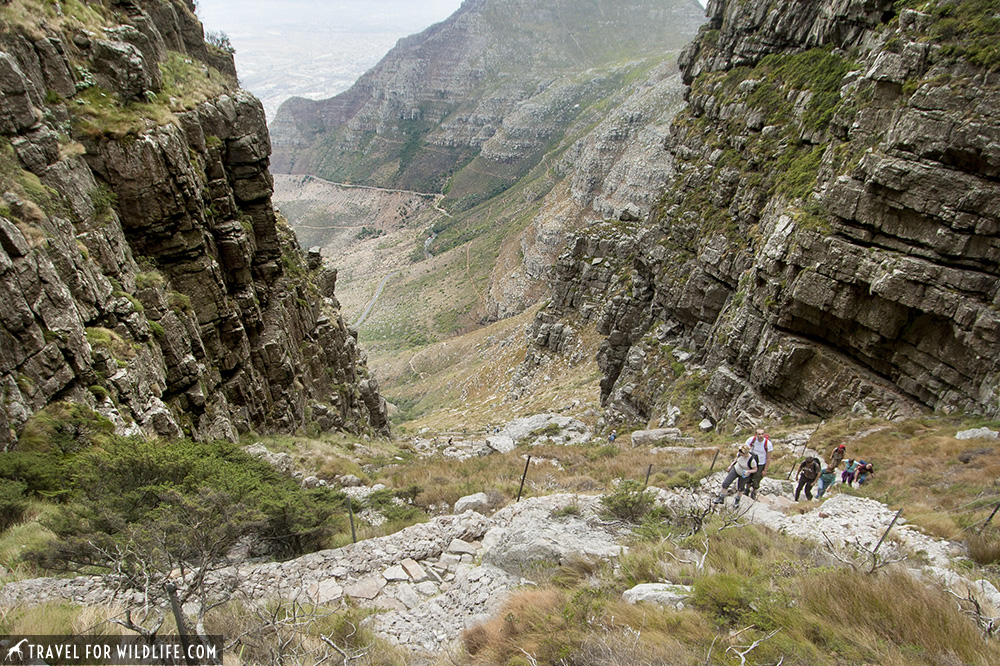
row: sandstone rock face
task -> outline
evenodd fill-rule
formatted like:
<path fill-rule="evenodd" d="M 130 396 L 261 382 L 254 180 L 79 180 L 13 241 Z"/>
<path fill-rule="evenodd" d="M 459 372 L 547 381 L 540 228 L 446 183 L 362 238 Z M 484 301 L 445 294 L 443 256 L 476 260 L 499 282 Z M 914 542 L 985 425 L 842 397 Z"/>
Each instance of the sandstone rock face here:
<path fill-rule="evenodd" d="M 130 3 L 127 12 L 110 17 L 102 38 L 58 21 L 6 30 L 0 37 L 0 297 L 0 445 L 12 447 L 26 418 L 53 401 L 70 400 L 102 408 L 127 431 L 134 422 L 153 435 L 233 439 L 244 430 L 294 429 L 312 421 L 324 429 L 387 430 L 383 401 L 333 300 L 324 300 L 291 232 L 277 220 L 270 200 L 269 141 L 260 102 L 236 87 L 231 55 L 209 49 L 189 2 Z M 212 81 L 202 93 L 187 93 L 175 79 Z M 163 63 L 182 72 L 167 80 L 160 74 Z"/>
<path fill-rule="evenodd" d="M 709 3 L 709 23 L 680 59 L 690 105 L 674 123 L 666 145 L 677 174 L 646 224 L 598 225 L 571 243 L 552 272 L 553 298 L 532 327 L 533 356 L 559 353 L 555 330 L 594 320 L 606 338 L 598 358 L 603 371 L 602 396 L 612 421 L 648 422 L 668 411 L 676 386 L 689 386 L 703 394 L 705 413 L 687 415 L 695 423 L 704 418 L 755 421 L 792 410 L 824 415 L 849 410 L 897 417 L 927 408 L 1000 415 L 1000 300 L 1000 213 L 996 178 L 1000 157 L 993 139 L 1000 130 L 997 75 L 941 48 L 943 37 L 929 31 L 934 18 L 908 10 L 897 18 L 891 1 L 752 3 L 721 0 Z M 681 347 L 695 354 L 692 362 L 680 362 L 670 352 Z"/>

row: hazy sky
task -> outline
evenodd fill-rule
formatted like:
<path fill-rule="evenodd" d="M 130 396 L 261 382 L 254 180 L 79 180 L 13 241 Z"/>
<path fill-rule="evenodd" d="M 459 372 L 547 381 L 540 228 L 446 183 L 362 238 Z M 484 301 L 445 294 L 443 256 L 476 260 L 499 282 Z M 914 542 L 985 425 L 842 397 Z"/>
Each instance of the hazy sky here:
<path fill-rule="evenodd" d="M 236 63 L 242 85 L 260 97 L 270 122 L 281 102 L 293 95 L 317 99 L 330 97 L 346 89 L 362 74 L 377 63 L 394 45 L 398 39 L 417 33 L 451 15 L 462 4 L 460 0 L 198 0 L 198 13 L 207 31 L 226 32 L 236 50 Z"/>
<path fill-rule="evenodd" d="M 311 23 L 319 27 L 351 32 L 400 32 L 402 37 L 421 30 L 448 17 L 461 5 L 460 0 L 197 0 L 198 14 L 207 29 L 224 31 L 231 34 L 238 31 L 262 29 L 279 30 L 284 26 Z"/>

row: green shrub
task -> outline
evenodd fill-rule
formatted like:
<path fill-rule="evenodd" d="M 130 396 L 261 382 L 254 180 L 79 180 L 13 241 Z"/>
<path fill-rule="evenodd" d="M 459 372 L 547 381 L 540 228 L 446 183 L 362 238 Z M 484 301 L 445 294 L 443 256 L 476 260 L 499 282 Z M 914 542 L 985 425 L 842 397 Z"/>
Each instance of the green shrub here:
<path fill-rule="evenodd" d="M 66 463 L 59 454 L 15 450 L 0 455 L 0 478 L 24 483 L 27 492 L 42 496 L 56 496 L 65 491 L 68 486 L 66 474 Z"/>
<path fill-rule="evenodd" d="M 615 490 L 601 498 L 601 502 L 603 509 L 602 513 L 605 517 L 635 523 L 640 522 L 645 515 L 649 513 L 653 506 L 654 499 L 651 493 L 643 488 L 638 481 L 627 480 L 622 482 Z"/>
<path fill-rule="evenodd" d="M 298 483 L 229 442 L 202 443 L 149 441 L 137 439 L 113 439 L 101 448 L 80 454 L 73 460 L 69 500 L 48 525 L 60 540 L 32 556 L 35 561 L 54 569 L 71 569 L 87 563 L 110 567 L 106 553 L 115 553 L 135 542 L 142 552 L 138 556 L 155 565 L 159 558 L 182 559 L 198 549 L 207 529 L 228 551 L 241 537 L 250 536 L 274 557 L 291 557 L 322 548 L 333 534 L 343 527 L 344 495 L 327 487 L 304 491 Z M 176 541 L 156 541 L 156 532 L 177 535 Z M 200 523 L 201 531 L 193 530 Z"/>
<path fill-rule="evenodd" d="M 24 482 L 0 479 L 0 532 L 20 522 L 24 516 L 28 505 L 25 495 L 27 487 Z"/>

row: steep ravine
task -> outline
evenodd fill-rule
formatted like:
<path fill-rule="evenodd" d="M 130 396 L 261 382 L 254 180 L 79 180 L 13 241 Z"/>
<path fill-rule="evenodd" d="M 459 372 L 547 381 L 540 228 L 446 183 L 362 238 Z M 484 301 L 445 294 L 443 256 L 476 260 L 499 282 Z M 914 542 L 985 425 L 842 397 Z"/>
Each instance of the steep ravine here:
<path fill-rule="evenodd" d="M 117 424 L 120 432 L 144 431 L 169 436 L 232 438 L 246 430 L 292 430 L 304 426 L 387 432 L 386 410 L 333 294 L 336 272 L 305 259 L 289 229 L 277 218 L 271 203 L 270 144 L 260 102 L 237 88 L 231 54 L 208 45 L 189 1 L 76 4 L 50 16 L 23 0 L 0 6 L 0 161 L 3 197 L 0 220 L 0 444 L 14 446 L 28 417 L 52 403 L 67 400 L 92 407 Z"/>
<path fill-rule="evenodd" d="M 705 416 L 748 422 L 794 410 L 824 415 L 850 410 L 893 416 L 928 409 L 963 410 L 995 417 L 1000 413 L 1000 227 L 997 74 L 975 47 L 975 20 L 994 21 L 983 3 L 972 3 L 956 20 L 969 22 L 961 44 L 940 29 L 940 8 L 884 2 L 708 3 L 709 22 L 680 59 L 689 105 L 675 120 L 665 146 L 678 173 L 648 221 L 600 225 L 579 237 L 554 270 L 553 300 L 533 327 L 533 363 L 561 347 L 552 334 L 558 321 L 560 334 L 582 320 L 594 320 L 606 338 L 599 356 L 604 375 L 602 398 L 613 421 L 648 423 L 696 392 Z"/>

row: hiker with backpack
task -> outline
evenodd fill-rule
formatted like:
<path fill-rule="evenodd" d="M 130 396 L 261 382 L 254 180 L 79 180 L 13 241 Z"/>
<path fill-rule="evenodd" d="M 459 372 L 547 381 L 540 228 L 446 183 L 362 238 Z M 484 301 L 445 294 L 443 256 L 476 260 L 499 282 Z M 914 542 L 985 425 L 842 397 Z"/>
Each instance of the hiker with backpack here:
<path fill-rule="evenodd" d="M 846 447 L 843 443 L 834 448 L 830 455 L 830 463 L 829 467 L 834 470 L 838 468 L 840 463 L 843 461 L 846 451 Z"/>
<path fill-rule="evenodd" d="M 817 499 L 822 498 L 826 491 L 836 483 L 836 470 L 832 465 L 823 470 L 818 481 L 816 497 Z"/>
<path fill-rule="evenodd" d="M 867 480 L 869 476 L 874 474 L 874 468 L 872 463 L 861 460 L 854 472 L 850 482 L 855 483 L 859 486 Z"/>
<path fill-rule="evenodd" d="M 819 459 L 815 457 L 809 457 L 800 464 L 798 475 L 798 484 L 794 494 L 794 500 L 798 503 L 800 494 L 804 488 L 807 500 L 813 500 L 811 489 L 814 483 L 819 477 L 821 473 L 821 463 Z"/>
<path fill-rule="evenodd" d="M 752 499 L 756 499 L 760 484 L 762 479 L 766 474 L 773 446 L 769 437 L 762 428 L 758 428 L 755 434 L 746 440 L 744 445 L 755 455 L 758 464 L 757 471 L 750 477 L 748 490 L 747 493 Z"/>
<path fill-rule="evenodd" d="M 735 458 L 727 469 L 727 475 L 722 484 L 722 493 L 713 501 L 719 504 L 723 503 L 728 490 L 735 479 L 737 482 L 737 495 L 734 506 L 739 507 L 740 494 L 747 494 L 749 479 L 758 469 L 757 459 L 747 446 L 741 445 Z"/>

